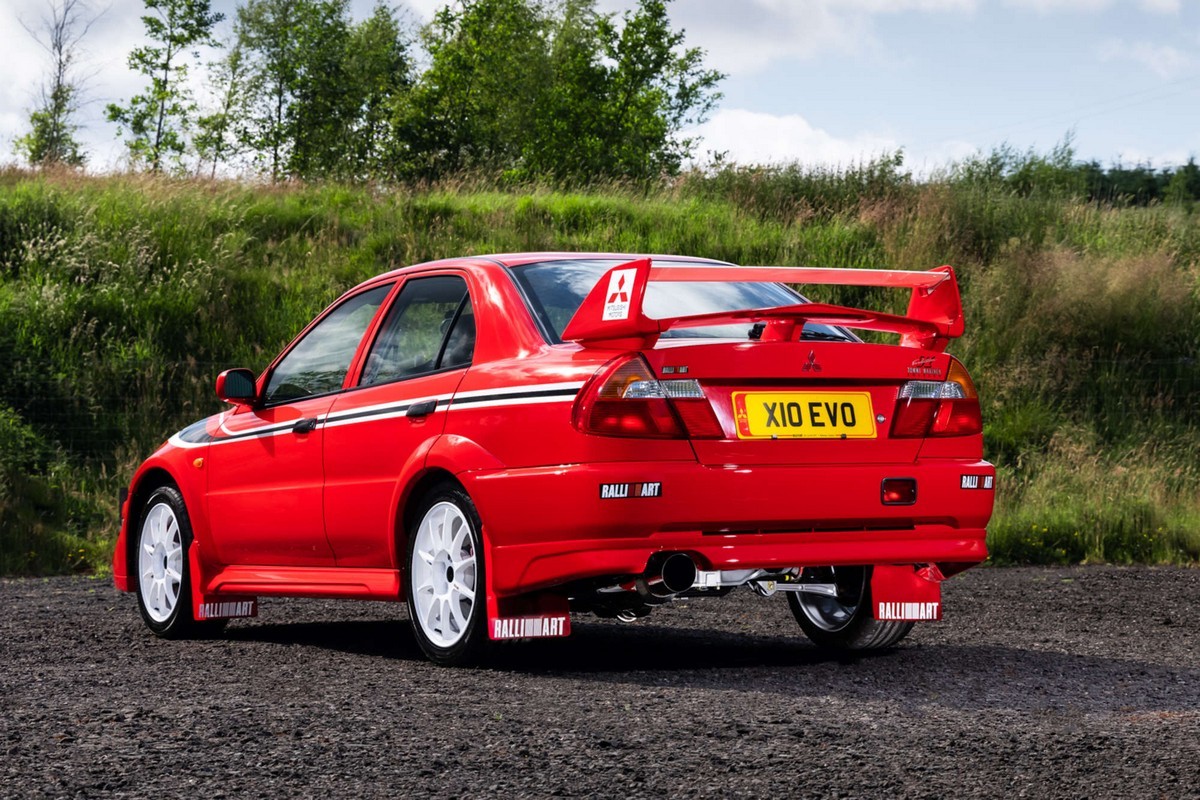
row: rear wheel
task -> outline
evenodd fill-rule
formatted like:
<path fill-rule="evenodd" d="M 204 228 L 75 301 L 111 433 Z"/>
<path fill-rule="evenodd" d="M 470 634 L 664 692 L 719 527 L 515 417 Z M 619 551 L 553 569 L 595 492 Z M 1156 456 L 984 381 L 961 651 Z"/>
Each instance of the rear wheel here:
<path fill-rule="evenodd" d="M 479 517 L 469 496 L 459 487 L 447 484 L 437 488 L 427 496 L 417 515 L 414 529 L 409 530 L 406 591 L 409 611 L 418 644 L 431 661 L 444 665 L 460 665 L 478 661 L 487 644 L 484 560 Z"/>
<path fill-rule="evenodd" d="M 815 583 L 834 584 L 837 588 L 837 596 L 798 592 L 788 592 L 788 602 L 793 614 L 807 637 L 820 647 L 837 650 L 878 650 L 894 646 L 908 634 L 912 627 L 912 622 L 879 621 L 873 618 L 870 590 L 871 567 L 863 566 L 804 568 L 801 580 Z"/>
<path fill-rule="evenodd" d="M 197 622 L 193 616 L 188 553 L 193 538 L 187 511 L 181 494 L 172 485 L 155 489 L 144 506 L 138 529 L 136 552 L 137 577 L 136 590 L 141 616 L 148 627 L 156 634 L 165 638 L 179 638 L 216 633 L 224 627 L 225 620 Z"/>

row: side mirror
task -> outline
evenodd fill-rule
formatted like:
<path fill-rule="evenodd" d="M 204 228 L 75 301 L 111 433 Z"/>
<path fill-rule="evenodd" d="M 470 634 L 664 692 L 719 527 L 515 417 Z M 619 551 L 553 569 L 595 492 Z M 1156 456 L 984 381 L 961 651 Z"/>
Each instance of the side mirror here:
<path fill-rule="evenodd" d="M 242 368 L 225 370 L 216 379 L 216 396 L 223 401 L 234 404 L 252 405 L 257 400 L 256 377 L 250 370 Z"/>

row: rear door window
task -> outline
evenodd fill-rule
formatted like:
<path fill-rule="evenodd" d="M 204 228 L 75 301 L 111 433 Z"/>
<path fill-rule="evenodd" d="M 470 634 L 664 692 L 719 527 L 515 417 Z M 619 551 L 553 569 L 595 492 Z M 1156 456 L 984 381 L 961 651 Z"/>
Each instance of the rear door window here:
<path fill-rule="evenodd" d="M 364 364 L 359 386 L 371 386 L 443 370 L 468 366 L 472 361 L 475 339 L 474 317 L 465 280 L 461 276 L 443 275 L 411 280 L 404 285 L 388 312 Z"/>

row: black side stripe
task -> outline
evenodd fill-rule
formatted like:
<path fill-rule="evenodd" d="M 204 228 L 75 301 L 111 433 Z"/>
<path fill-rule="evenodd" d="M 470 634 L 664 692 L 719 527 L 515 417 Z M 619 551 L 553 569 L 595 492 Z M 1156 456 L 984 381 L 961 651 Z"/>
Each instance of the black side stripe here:
<path fill-rule="evenodd" d="M 562 389 L 545 390 L 532 392 L 524 391 L 509 392 L 461 398 L 456 396 L 452 401 L 453 406 L 466 405 L 512 399 L 523 399 L 553 397 L 573 397 L 578 393 L 578 389 Z"/>
<path fill-rule="evenodd" d="M 465 406 L 512 399 L 532 399 L 556 397 L 569 398 L 578 394 L 578 389 L 568 388 L 533 391 L 511 391 L 479 396 L 438 400 L 435 410 L 445 410 L 452 406 Z M 180 438 L 192 444 L 215 442 L 225 442 L 260 437 L 289 431 L 296 421 L 281 424 L 277 423 L 246 431 L 214 436 L 198 431 L 186 431 L 190 435 Z M 322 418 L 317 423 L 318 427 L 358 420 L 402 414 L 415 404 L 408 402 L 385 407 Z"/>
<path fill-rule="evenodd" d="M 340 423 L 347 421 L 403 413 L 412 407 L 415 403 L 405 403 L 371 410 L 349 413 L 321 420 L 321 425 Z M 450 404 L 450 399 L 442 399 L 437 402 L 435 410 L 447 408 Z"/>
<path fill-rule="evenodd" d="M 237 433 L 221 435 L 213 438 L 212 441 L 227 441 L 259 437 L 288 431 L 300 420 L 296 420 L 283 424 L 275 424 Z"/>

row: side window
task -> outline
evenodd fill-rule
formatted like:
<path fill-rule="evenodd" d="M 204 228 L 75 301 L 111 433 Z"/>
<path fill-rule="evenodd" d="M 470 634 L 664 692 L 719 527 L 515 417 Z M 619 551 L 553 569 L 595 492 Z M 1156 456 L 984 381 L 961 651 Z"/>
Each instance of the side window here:
<path fill-rule="evenodd" d="M 406 284 L 392 305 L 366 360 L 359 385 L 367 386 L 390 382 L 447 368 L 468 366 L 471 362 L 475 337 L 475 326 L 465 280 L 457 276 L 438 276 L 413 280 Z"/>
<path fill-rule="evenodd" d="M 340 389 L 361 339 L 380 306 L 392 288 L 389 284 L 354 295 L 332 311 L 293 348 L 276 367 L 267 384 L 264 401 L 271 403 L 289 401 L 336 391 Z"/>

